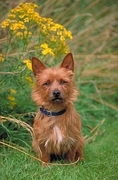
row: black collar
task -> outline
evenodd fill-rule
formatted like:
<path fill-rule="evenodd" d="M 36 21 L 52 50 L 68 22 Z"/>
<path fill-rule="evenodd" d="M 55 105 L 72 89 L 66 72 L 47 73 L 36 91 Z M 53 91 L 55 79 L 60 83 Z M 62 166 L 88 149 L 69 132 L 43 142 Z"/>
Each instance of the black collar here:
<path fill-rule="evenodd" d="M 44 114 L 48 116 L 58 116 L 64 114 L 66 111 L 66 109 L 64 109 L 60 111 L 56 112 L 52 112 L 47 110 L 42 107 L 40 107 L 40 111 Z"/>

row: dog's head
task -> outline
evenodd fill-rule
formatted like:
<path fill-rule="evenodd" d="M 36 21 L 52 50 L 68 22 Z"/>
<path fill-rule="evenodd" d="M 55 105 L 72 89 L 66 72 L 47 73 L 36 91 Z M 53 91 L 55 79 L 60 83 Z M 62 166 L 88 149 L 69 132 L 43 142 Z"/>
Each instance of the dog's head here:
<path fill-rule="evenodd" d="M 73 78 L 74 70 L 74 64 L 73 57 L 71 53 L 68 53 L 62 62 L 60 67 L 56 68 L 48 68 L 38 59 L 34 57 L 32 59 L 32 67 L 36 82 L 32 95 L 33 99 L 36 103 L 37 105 L 48 106 L 64 106 L 73 101 L 76 99 L 78 92 L 75 85 L 72 76 Z"/>

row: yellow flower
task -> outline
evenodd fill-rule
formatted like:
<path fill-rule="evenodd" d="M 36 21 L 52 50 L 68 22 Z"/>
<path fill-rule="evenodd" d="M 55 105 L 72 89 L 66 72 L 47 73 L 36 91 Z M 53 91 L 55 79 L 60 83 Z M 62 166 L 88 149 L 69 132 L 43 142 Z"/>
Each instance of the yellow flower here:
<path fill-rule="evenodd" d="M 25 14 L 21 14 L 20 16 L 19 14 L 19 18 L 23 19 L 25 16 Z"/>
<path fill-rule="evenodd" d="M 27 60 L 23 60 L 24 64 L 25 63 L 29 70 L 32 70 L 32 65 L 30 60 L 28 58 Z"/>
<path fill-rule="evenodd" d="M 24 78 L 28 81 L 26 82 L 32 83 L 33 81 L 31 77 L 29 76 L 27 76 Z"/>
<path fill-rule="evenodd" d="M 16 90 L 12 89 L 10 91 L 11 94 L 16 94 Z"/>
<path fill-rule="evenodd" d="M 11 101 L 10 104 L 12 110 L 16 104 L 16 102 L 15 101 Z"/>
<path fill-rule="evenodd" d="M 16 104 L 15 100 L 15 96 L 14 98 L 13 94 L 16 94 L 16 90 L 12 89 L 10 90 L 10 94 L 7 98 L 10 102 L 9 101 L 11 109 L 13 109 Z"/>
<path fill-rule="evenodd" d="M 3 21 L 1 27 L 4 28 L 8 27 L 10 24 L 10 19 L 5 19 L 7 20 Z"/>
<path fill-rule="evenodd" d="M 44 55 L 50 54 L 50 55 L 54 56 L 54 53 L 52 49 L 48 47 L 48 44 L 44 43 L 39 46 L 42 48 L 43 48 L 42 53 Z"/>
<path fill-rule="evenodd" d="M 72 39 L 72 33 L 71 32 L 66 30 L 65 33 L 66 36 L 70 39 Z"/>
<path fill-rule="evenodd" d="M 57 35 L 62 36 L 62 31 L 57 31 Z"/>
<path fill-rule="evenodd" d="M 7 17 L 11 19 L 16 17 L 16 15 L 11 13 L 12 14 L 7 15 L 9 16 Z"/>
<path fill-rule="evenodd" d="M 4 59 L 2 54 L 0 54 L 0 61 L 3 61 Z"/>
<path fill-rule="evenodd" d="M 23 22 L 21 21 L 17 21 L 15 22 L 10 26 L 10 30 L 16 31 L 17 30 L 21 29 L 22 30 L 27 29 Z"/>
<path fill-rule="evenodd" d="M 32 36 L 31 35 L 33 34 L 31 32 L 25 31 L 24 30 L 24 35 L 23 33 L 24 37 Z"/>
<path fill-rule="evenodd" d="M 45 49 L 48 48 L 48 44 L 44 43 L 39 46 Z"/>
<path fill-rule="evenodd" d="M 53 56 L 54 56 L 54 53 L 51 48 L 46 48 L 48 49 L 44 49 L 42 52 L 43 55 L 45 55 L 49 54 Z"/>
<path fill-rule="evenodd" d="M 56 26 L 53 26 L 49 29 L 52 31 L 56 31 L 57 30 Z"/>
<path fill-rule="evenodd" d="M 56 42 L 57 40 L 56 36 L 52 36 L 51 39 L 51 41 Z"/>
<path fill-rule="evenodd" d="M 15 98 L 12 96 L 8 96 L 8 98 L 7 96 L 8 100 L 13 101 L 15 101 Z"/>
<path fill-rule="evenodd" d="M 26 76 L 25 78 L 27 82 L 28 82 L 31 87 L 33 87 L 33 81 L 31 77 L 30 76 Z"/>
<path fill-rule="evenodd" d="M 16 32 L 15 36 L 16 35 L 18 37 L 22 38 L 23 37 L 23 33 L 21 32 Z"/>
<path fill-rule="evenodd" d="M 24 22 L 29 22 L 29 18 L 28 17 L 24 19 Z"/>
<path fill-rule="evenodd" d="M 65 41 L 65 40 L 64 36 L 61 36 L 60 39 L 61 41 Z"/>

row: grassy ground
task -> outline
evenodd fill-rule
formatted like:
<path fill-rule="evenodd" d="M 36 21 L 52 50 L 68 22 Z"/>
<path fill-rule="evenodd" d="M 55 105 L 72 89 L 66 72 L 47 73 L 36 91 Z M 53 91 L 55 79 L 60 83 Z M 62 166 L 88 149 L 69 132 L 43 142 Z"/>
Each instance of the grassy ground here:
<path fill-rule="evenodd" d="M 117 170 L 118 164 L 118 146 L 117 142 L 118 128 L 118 85 L 117 81 L 118 77 L 118 47 L 117 20 L 118 10 L 117 1 L 103 0 L 104 1 L 97 0 L 93 2 L 92 0 L 88 1 L 76 0 L 72 4 L 70 0 L 66 0 L 63 2 L 54 0 L 40 1 L 32 1 L 40 5 L 39 11 L 42 16 L 50 17 L 54 19 L 54 21 L 62 24 L 73 33 L 73 41 L 68 42 L 75 59 L 75 80 L 80 92 L 80 95 L 77 102 L 75 103 L 75 107 L 82 117 L 83 133 L 86 138 L 86 143 L 84 151 L 84 161 L 80 162 L 76 165 L 64 166 L 60 166 L 56 165 L 47 167 L 43 167 L 40 163 L 29 156 L 9 147 L 0 144 L 0 180 L 14 180 L 16 179 L 21 180 L 35 180 L 40 179 L 51 180 L 55 179 L 60 180 L 118 180 L 118 174 Z M 0 123 L 0 138 L 1 142 L 5 142 L 21 149 L 31 155 L 34 155 L 31 146 L 31 134 L 26 130 L 30 130 L 27 124 L 22 124 L 19 119 L 31 125 L 35 114 L 36 108 L 32 101 L 25 98 L 25 102 L 20 100 L 26 95 L 21 93 L 19 96 L 19 105 L 21 102 L 21 106 L 11 111 L 8 107 L 8 103 L 6 100 L 6 93 L 9 89 L 12 82 L 14 82 L 13 76 L 6 75 L 0 79 L 0 100 L 1 98 L 0 107 L 1 116 Z M 27 2 L 20 0 L 16 2 L 6 0 L 5 3 L 0 2 L 0 23 L 4 20 L 10 10 L 21 2 Z M 3 45 L 7 40 L 6 35 L 4 31 L 0 31 L 0 50 L 4 53 Z M 15 50 L 9 54 L 10 58 L 19 50 L 16 46 Z M 15 81 L 14 85 L 21 88 L 19 83 Z M 26 91 L 27 95 L 29 92 L 28 98 L 30 98 L 30 91 Z M 7 82 L 9 86 L 5 86 Z M 20 77 L 21 73 L 17 75 Z M 33 45 L 29 45 L 31 48 Z M 1 69 L 3 71 L 2 66 Z"/>
<path fill-rule="evenodd" d="M 22 180 L 26 179 L 27 180 L 29 179 L 34 180 L 40 179 L 41 180 L 45 179 L 48 180 L 79 180 L 77 179 L 84 180 L 117 180 L 118 176 L 117 168 L 118 166 L 118 150 L 117 143 L 118 125 L 118 121 L 112 121 L 112 120 L 106 123 L 105 123 L 101 130 L 106 130 L 98 137 L 97 137 L 95 141 L 86 145 L 84 151 L 84 161 L 77 164 L 78 165 L 64 166 L 53 166 L 45 167 L 41 166 L 41 164 L 35 160 L 21 153 L 9 148 L 1 148 L 0 153 L 1 154 L 0 159 L 0 167 L 1 165 L 0 172 L 1 180 L 16 180 L 14 179 Z"/>

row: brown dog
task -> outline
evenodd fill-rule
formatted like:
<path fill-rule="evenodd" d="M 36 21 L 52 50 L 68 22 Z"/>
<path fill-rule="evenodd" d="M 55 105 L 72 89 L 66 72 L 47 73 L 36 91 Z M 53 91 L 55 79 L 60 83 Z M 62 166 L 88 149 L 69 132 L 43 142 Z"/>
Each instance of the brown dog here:
<path fill-rule="evenodd" d="M 36 83 L 33 90 L 32 97 L 35 103 L 40 107 L 34 120 L 33 131 L 34 129 L 34 138 L 32 144 L 33 148 L 39 157 L 43 162 L 48 163 L 51 161 L 51 154 L 57 155 L 64 156 L 68 161 L 73 162 L 77 160 L 78 158 L 82 159 L 83 155 L 83 151 L 84 141 L 83 137 L 81 133 L 81 125 L 80 118 L 74 107 L 73 103 L 77 98 L 78 93 L 77 89 L 73 80 L 74 70 L 74 63 L 73 58 L 71 53 L 68 53 L 64 59 L 60 67 L 56 68 L 46 68 L 41 61 L 34 57 L 32 59 L 32 67 L 36 81 Z"/>

